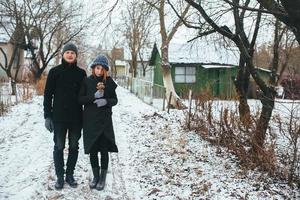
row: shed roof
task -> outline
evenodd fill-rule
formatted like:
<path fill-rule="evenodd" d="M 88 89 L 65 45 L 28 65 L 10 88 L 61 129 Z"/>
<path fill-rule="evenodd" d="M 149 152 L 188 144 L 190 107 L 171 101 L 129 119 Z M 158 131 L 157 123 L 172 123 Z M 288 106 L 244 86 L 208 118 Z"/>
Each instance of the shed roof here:
<path fill-rule="evenodd" d="M 211 45 L 206 43 L 192 44 L 187 43 L 183 44 L 174 43 L 170 43 L 169 48 L 169 62 L 174 63 L 217 63 L 230 64 L 234 65 L 238 64 L 238 57 L 233 51 L 229 50 L 227 50 L 224 48 L 218 47 L 217 49 L 212 43 Z"/>
<path fill-rule="evenodd" d="M 209 64 L 213 64 L 211 66 L 207 65 L 207 67 L 213 67 L 213 66 L 218 67 L 229 65 L 230 66 L 238 65 L 239 57 L 238 51 L 235 49 L 226 49 L 223 47 L 215 47 L 214 44 L 200 43 L 194 44 L 186 43 L 182 44 L 178 43 L 172 43 L 172 41 L 169 45 L 169 63 L 190 63 Z M 154 54 L 158 52 L 161 56 L 160 48 L 154 45 L 150 59 L 151 64 L 154 60 Z"/>

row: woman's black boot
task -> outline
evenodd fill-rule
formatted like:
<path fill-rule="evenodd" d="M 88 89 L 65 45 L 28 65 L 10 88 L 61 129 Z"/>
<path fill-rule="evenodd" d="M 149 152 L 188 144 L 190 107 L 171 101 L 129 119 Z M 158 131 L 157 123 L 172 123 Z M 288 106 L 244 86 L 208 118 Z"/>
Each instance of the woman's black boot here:
<path fill-rule="evenodd" d="M 98 183 L 100 179 L 99 172 L 99 168 L 92 168 L 93 176 L 94 176 L 92 181 L 91 181 L 89 185 L 91 189 L 97 188 L 96 187 L 96 186 Z"/>
<path fill-rule="evenodd" d="M 101 169 L 100 180 L 96 186 L 96 189 L 99 190 L 99 191 L 104 189 L 106 180 L 107 170 Z"/>

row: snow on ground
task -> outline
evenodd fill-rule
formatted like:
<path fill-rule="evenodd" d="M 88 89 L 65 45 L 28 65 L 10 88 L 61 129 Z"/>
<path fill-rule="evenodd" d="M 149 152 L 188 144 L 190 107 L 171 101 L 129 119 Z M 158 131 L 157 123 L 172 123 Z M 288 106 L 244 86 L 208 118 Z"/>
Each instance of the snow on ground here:
<path fill-rule="evenodd" d="M 117 144 L 120 152 L 110 154 L 110 162 L 105 191 L 89 190 L 88 184 L 92 176 L 88 155 L 83 154 L 83 145 L 81 139 L 79 159 L 75 171 L 75 177 L 80 185 L 75 189 L 67 185 L 60 191 L 54 190 L 55 176 L 52 156 L 53 144 L 52 138 L 53 134 L 46 131 L 43 118 L 42 97 L 36 97 L 28 103 L 21 103 L 12 107 L 11 111 L 5 116 L 0 118 L 0 167 L 1 171 L 0 180 L 0 199 L 99 199 L 162 199 L 166 200 L 181 199 L 300 199 L 299 190 L 290 188 L 282 183 L 277 183 L 258 172 L 252 171 L 244 171 L 239 168 L 235 157 L 227 153 L 223 148 L 219 149 L 202 140 L 196 133 L 183 131 L 181 122 L 184 117 L 182 111 L 171 110 L 170 113 L 159 111 L 139 100 L 125 89 L 118 87 L 117 91 L 119 102 L 113 109 L 113 118 Z M 65 153 L 67 156 L 67 147 Z"/>

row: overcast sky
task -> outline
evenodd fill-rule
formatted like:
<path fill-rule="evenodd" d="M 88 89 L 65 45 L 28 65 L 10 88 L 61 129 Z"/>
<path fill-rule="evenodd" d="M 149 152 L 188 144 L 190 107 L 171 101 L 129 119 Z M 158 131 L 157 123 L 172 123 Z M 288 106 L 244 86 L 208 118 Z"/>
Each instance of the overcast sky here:
<path fill-rule="evenodd" d="M 126 44 L 124 41 L 123 31 L 116 31 L 116 29 L 120 29 L 124 24 L 123 17 L 121 13 L 126 11 L 126 6 L 127 0 L 120 0 L 112 12 L 109 15 L 109 11 L 110 11 L 117 0 L 110 1 L 106 0 L 85 0 L 81 2 L 83 2 L 84 6 L 83 11 L 83 15 L 88 16 L 94 14 L 96 15 L 90 21 L 91 27 L 86 31 L 87 35 L 87 42 L 90 46 L 97 47 L 100 45 L 105 49 L 110 49 L 114 46 L 126 48 Z M 172 40 L 172 43 L 185 43 L 197 35 L 197 31 L 193 29 L 186 28 L 185 26 L 180 27 Z M 265 25 L 261 27 L 257 43 L 260 44 L 267 41 L 271 41 L 273 33 L 273 28 L 269 26 Z M 234 27 L 232 12 L 226 15 L 222 15 L 221 23 L 225 24 L 229 26 Z M 160 43 L 160 37 L 159 28 L 158 26 L 151 37 L 151 41 L 155 42 Z M 245 23 L 249 29 L 254 28 L 253 19 L 246 19 Z M 207 44 L 207 40 L 208 39 L 198 39 L 197 42 L 203 43 Z M 208 44 L 212 44 L 215 46 L 219 45 L 217 41 L 211 40 Z M 168 10 L 167 15 L 174 14 L 172 10 Z M 171 24 L 171 20 L 167 20 L 167 24 Z M 216 38 L 216 33 L 213 37 Z M 199 46 L 203 46 L 202 44 Z"/>

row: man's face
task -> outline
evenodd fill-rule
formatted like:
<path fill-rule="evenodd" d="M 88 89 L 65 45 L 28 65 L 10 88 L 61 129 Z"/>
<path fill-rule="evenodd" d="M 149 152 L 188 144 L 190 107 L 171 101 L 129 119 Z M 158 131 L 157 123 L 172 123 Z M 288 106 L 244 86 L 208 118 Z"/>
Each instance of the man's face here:
<path fill-rule="evenodd" d="M 70 63 L 74 63 L 76 59 L 76 53 L 74 51 L 68 50 L 64 52 L 63 57 L 66 62 Z"/>

